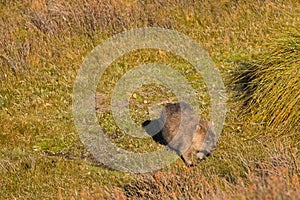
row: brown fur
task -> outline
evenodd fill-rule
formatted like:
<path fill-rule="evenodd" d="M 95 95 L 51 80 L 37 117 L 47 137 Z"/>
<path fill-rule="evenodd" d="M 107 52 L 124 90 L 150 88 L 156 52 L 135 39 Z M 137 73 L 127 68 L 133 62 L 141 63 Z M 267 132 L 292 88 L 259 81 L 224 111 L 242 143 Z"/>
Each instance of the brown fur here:
<path fill-rule="evenodd" d="M 160 143 L 163 144 L 168 145 L 169 148 L 176 151 L 181 157 L 187 165 L 193 165 L 193 156 L 196 155 L 199 160 L 203 159 L 211 153 L 216 148 L 216 144 L 217 140 L 216 134 L 213 129 L 213 125 L 206 121 L 201 119 L 194 113 L 192 109 L 188 104 L 183 102 L 179 103 L 168 103 L 163 110 L 159 119 L 144 122 L 143 126 L 148 133 L 156 140 L 161 140 Z"/>

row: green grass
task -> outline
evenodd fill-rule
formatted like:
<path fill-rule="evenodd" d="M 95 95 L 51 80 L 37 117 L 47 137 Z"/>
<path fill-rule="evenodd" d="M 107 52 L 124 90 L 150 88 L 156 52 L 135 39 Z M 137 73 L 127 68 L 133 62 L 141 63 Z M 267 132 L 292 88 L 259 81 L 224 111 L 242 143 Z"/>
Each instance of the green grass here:
<path fill-rule="evenodd" d="M 259 199 L 264 198 L 287 199 L 296 199 L 299 192 L 299 136 L 299 128 L 289 129 L 286 124 L 296 124 L 299 118 L 297 107 L 299 78 L 285 73 L 297 74 L 299 66 L 299 32 L 290 32 L 293 26 L 298 28 L 300 4 L 298 0 L 280 1 L 259 1 L 251 3 L 242 1 L 203 1 L 195 3 L 188 3 L 168 1 L 148 1 L 144 4 L 139 1 L 125 1 L 115 0 L 100 4 L 96 0 L 72 1 L 46 1 L 42 0 L 26 1 L 0 1 L 0 8 L 0 143 L 1 147 L 0 154 L 0 199 L 35 199 L 40 197 L 44 199 L 93 198 L 153 197 L 159 195 L 157 191 L 163 191 L 165 198 L 198 196 L 202 198 L 239 199 Z M 209 53 L 223 75 L 229 97 L 227 106 L 228 112 L 223 132 L 218 143 L 218 148 L 213 155 L 196 167 L 187 169 L 179 159 L 169 167 L 153 173 L 135 175 L 112 170 L 96 162 L 86 150 L 80 140 L 73 122 L 72 107 L 73 84 L 85 56 L 102 41 L 116 33 L 138 27 L 149 26 L 171 28 L 185 34 L 199 42 Z M 133 52 L 116 60 L 105 73 L 96 91 L 102 96 L 101 109 L 97 114 L 99 121 L 109 138 L 122 148 L 138 152 L 154 150 L 161 147 L 147 138 L 140 140 L 129 136 L 117 127 L 111 115 L 109 108 L 111 93 L 117 81 L 125 72 L 142 63 L 155 62 L 168 64 L 188 79 L 194 89 L 198 90 L 197 99 L 204 118 L 208 118 L 210 104 L 206 88 L 199 74 L 186 61 L 169 53 L 153 50 L 143 50 Z M 260 78 L 252 83 L 257 86 L 265 76 L 269 80 L 288 85 L 284 87 L 291 104 L 280 101 L 272 107 L 288 107 L 290 111 L 279 109 L 273 112 L 268 102 L 262 102 L 262 109 L 257 109 L 257 102 L 262 96 L 256 95 L 249 107 L 243 107 L 244 99 L 238 101 L 233 90 L 232 74 L 236 69 L 236 63 L 251 63 L 246 70 L 259 66 Z M 131 114 L 137 125 L 149 117 L 147 106 L 176 101 L 176 97 L 166 87 L 147 85 L 136 91 L 130 102 Z M 268 95 L 267 89 L 259 85 L 253 94 Z M 241 114 L 240 110 L 253 114 L 254 118 Z M 267 129 L 261 121 L 265 121 L 273 128 Z M 282 128 L 293 131 L 277 133 Z M 284 71 L 277 72 L 278 62 Z M 271 66 L 272 71 L 265 70 L 265 66 Z M 280 75 L 286 79 L 275 79 Z M 282 122 L 284 127 L 276 127 Z"/>
<path fill-rule="evenodd" d="M 300 69 L 300 30 L 297 25 L 296 27 L 292 27 L 284 33 L 281 33 L 277 40 L 269 44 L 268 47 L 271 51 L 257 55 L 257 57 L 247 62 L 245 61 L 238 67 L 233 78 L 235 83 L 241 94 L 240 95 L 245 107 L 242 112 L 242 114 L 248 114 L 252 121 L 263 124 L 273 135 L 276 130 L 281 134 L 287 134 L 294 135 L 299 130 L 300 110 L 299 104 L 300 98 L 300 83 L 299 79 Z"/>

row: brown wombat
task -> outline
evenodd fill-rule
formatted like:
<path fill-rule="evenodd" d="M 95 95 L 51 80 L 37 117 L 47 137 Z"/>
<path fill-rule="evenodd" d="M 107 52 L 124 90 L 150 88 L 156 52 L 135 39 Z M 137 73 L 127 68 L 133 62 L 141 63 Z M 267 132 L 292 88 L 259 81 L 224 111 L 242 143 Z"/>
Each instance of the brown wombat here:
<path fill-rule="evenodd" d="M 196 155 L 199 160 L 202 160 L 215 150 L 217 141 L 217 136 L 213 128 L 213 124 L 203 120 L 195 114 L 190 106 L 183 102 L 178 103 L 168 103 L 163 110 L 159 119 L 145 121 L 142 125 L 146 132 L 151 135 L 154 140 L 162 144 L 167 145 L 171 149 L 176 151 L 178 155 L 180 155 L 183 160 L 188 166 L 193 165 L 193 155 Z"/>

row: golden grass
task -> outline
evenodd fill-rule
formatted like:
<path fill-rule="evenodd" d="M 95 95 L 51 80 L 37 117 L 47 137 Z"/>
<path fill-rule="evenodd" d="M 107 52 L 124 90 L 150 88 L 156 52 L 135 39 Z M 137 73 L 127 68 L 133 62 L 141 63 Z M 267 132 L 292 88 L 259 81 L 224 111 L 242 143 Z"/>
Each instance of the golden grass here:
<path fill-rule="evenodd" d="M 235 171 L 228 172 L 220 170 L 221 166 L 217 167 L 213 166 L 213 162 L 203 163 L 204 166 L 191 168 L 184 168 L 177 166 L 171 169 L 164 171 L 160 171 L 142 175 L 133 182 L 126 184 L 123 190 L 103 187 L 95 190 L 87 190 L 81 194 L 73 196 L 77 198 L 80 197 L 84 199 L 97 199 L 98 197 L 120 199 L 225 199 L 290 199 L 297 200 L 300 191 L 299 172 L 299 161 L 297 161 L 297 150 L 289 150 L 278 143 L 273 145 L 275 149 L 279 150 L 280 154 L 272 152 L 264 160 L 253 157 L 248 160 L 244 160 L 244 170 L 239 172 Z M 224 164 L 227 162 L 225 154 L 223 160 Z M 233 177 L 228 177 L 229 173 L 232 173 Z M 244 159 L 242 153 L 239 159 Z"/>
<path fill-rule="evenodd" d="M 256 57 L 248 63 L 244 62 L 241 66 L 235 73 L 234 80 L 239 87 L 240 93 L 246 107 L 242 114 L 249 113 L 249 114 L 254 122 L 263 123 L 266 128 L 270 131 L 277 131 L 282 134 L 286 134 L 293 135 L 299 131 L 300 111 L 300 43 L 300 31 L 299 26 L 297 26 L 280 35 L 276 41 L 268 45 L 269 51 Z"/>
<path fill-rule="evenodd" d="M 106 38 L 120 32 L 138 27 L 156 26 L 174 29 L 189 36 L 199 42 L 210 54 L 224 77 L 232 70 L 236 60 L 249 60 L 256 54 L 262 52 L 274 52 L 265 43 L 271 40 L 282 31 L 299 23 L 300 2 L 296 0 L 268 0 L 251 2 L 243 1 L 185 1 L 161 0 L 157 1 L 85 0 L 49 1 L 41 0 L 8 1 L 4 0 L 0 3 L 0 144 L 0 199 L 37 199 L 102 198 L 134 198 L 140 195 L 150 196 L 161 190 L 168 190 L 172 194 L 164 194 L 166 198 L 174 195 L 196 195 L 200 197 L 243 198 L 270 198 L 283 193 L 283 197 L 288 198 L 298 192 L 299 164 L 292 159 L 299 156 L 299 136 L 275 138 L 284 148 L 264 143 L 274 140 L 274 131 L 270 130 L 270 134 L 262 138 L 253 136 L 267 131 L 251 124 L 249 119 L 237 115 L 236 108 L 240 105 L 231 99 L 228 103 L 229 112 L 216 152 L 198 167 L 191 169 L 184 168 L 179 160 L 168 168 L 151 174 L 141 175 L 133 175 L 111 170 L 93 161 L 81 143 L 73 123 L 72 112 L 72 89 L 76 75 L 86 54 Z M 200 95 L 205 96 L 202 83 L 199 83 L 199 76 L 194 74 L 191 66 L 174 56 L 163 56 L 157 51 L 151 52 L 135 52 L 116 61 L 104 77 L 104 87 L 99 86 L 102 95 L 109 99 L 110 77 L 116 78 L 133 66 L 150 61 L 168 63 L 183 74 L 199 91 Z M 144 99 L 154 102 L 171 99 L 172 95 L 155 96 L 161 91 L 154 91 L 147 96 L 147 89 L 141 91 L 132 102 L 132 117 L 138 122 L 145 114 Z M 103 126 L 108 128 L 108 135 L 119 136 L 112 122 L 104 119 L 109 118 L 109 111 L 100 115 Z M 285 120 L 291 115 L 298 116 L 292 102 L 284 111 L 276 113 Z M 289 56 L 296 56 L 293 51 L 281 53 L 277 51 L 281 61 L 286 65 L 285 60 L 295 64 Z M 151 194 L 138 186 L 158 188 Z M 131 141 L 124 137 L 122 147 L 129 148 Z M 271 176 L 261 178 L 261 171 L 271 171 Z M 201 103 L 204 97 L 198 98 L 206 114 L 209 106 Z M 279 166 L 273 164 L 283 159 L 280 154 L 288 160 Z M 231 82 L 227 80 L 227 88 L 231 87 Z M 280 49 L 277 43 L 270 46 Z M 273 62 L 276 58 L 267 53 Z M 191 191 L 183 190 L 186 184 Z M 296 98 L 297 91 L 289 97 Z M 274 174 L 281 175 L 278 180 Z M 266 70 L 265 74 L 274 75 Z M 279 72 L 287 78 L 286 73 Z M 285 171 L 286 166 L 292 170 Z M 255 63 L 264 66 L 265 63 Z M 291 119 L 290 124 L 296 122 Z M 267 92 L 265 87 L 262 91 Z"/>

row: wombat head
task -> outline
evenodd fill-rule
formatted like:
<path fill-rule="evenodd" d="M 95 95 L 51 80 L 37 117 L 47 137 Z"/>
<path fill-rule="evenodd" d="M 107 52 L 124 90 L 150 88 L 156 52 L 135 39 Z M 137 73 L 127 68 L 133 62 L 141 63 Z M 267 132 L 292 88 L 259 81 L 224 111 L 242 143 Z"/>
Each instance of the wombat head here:
<path fill-rule="evenodd" d="M 208 126 L 206 130 L 206 134 L 200 151 L 197 154 L 198 159 L 202 160 L 206 158 L 205 157 L 209 156 L 216 148 L 218 137 L 217 139 L 217 135 L 214 129 L 214 125 L 213 122 L 209 122 L 211 123 L 208 123 Z"/>

